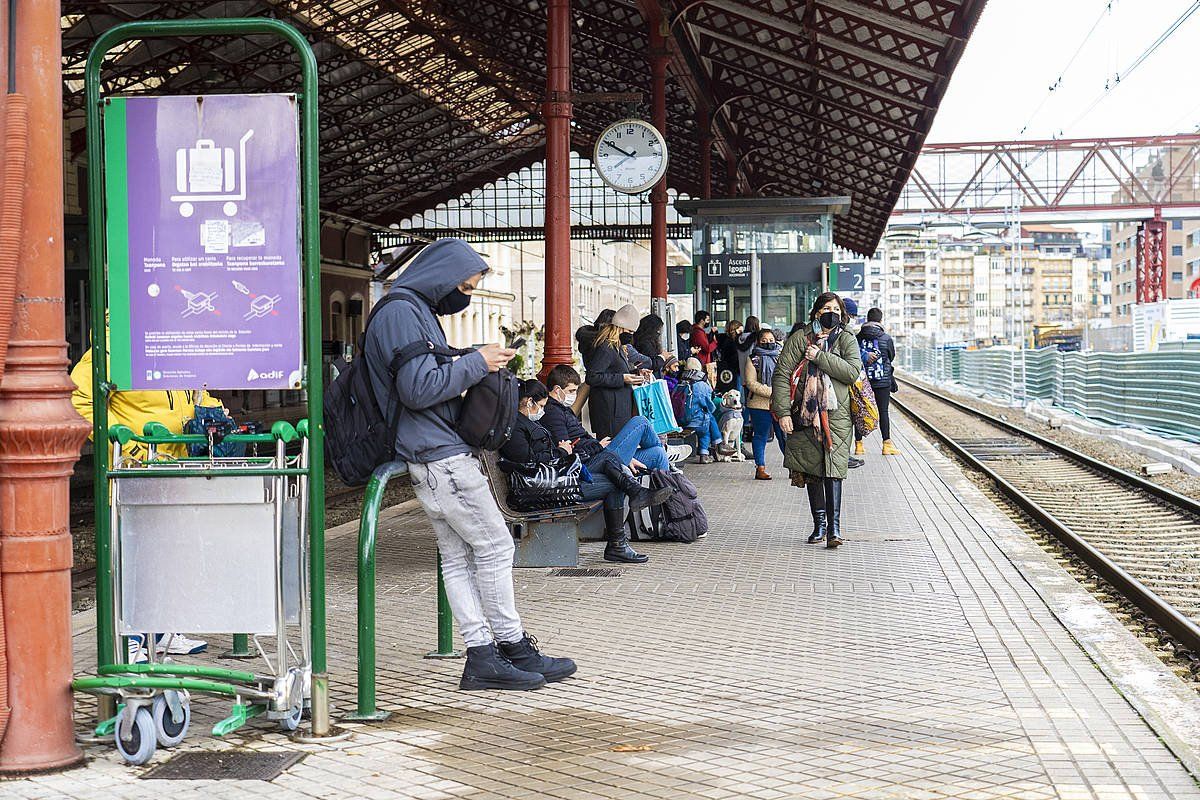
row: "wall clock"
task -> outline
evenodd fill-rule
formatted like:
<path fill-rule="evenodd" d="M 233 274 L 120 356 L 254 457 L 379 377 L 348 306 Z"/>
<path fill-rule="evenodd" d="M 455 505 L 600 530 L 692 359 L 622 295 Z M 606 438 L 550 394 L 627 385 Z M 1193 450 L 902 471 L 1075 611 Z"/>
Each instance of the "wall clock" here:
<path fill-rule="evenodd" d="M 617 121 L 608 126 L 597 139 L 593 155 L 593 162 L 602 180 L 616 191 L 631 194 L 643 192 L 654 186 L 665 174 L 668 163 L 668 154 L 665 139 L 655 127 L 645 120 L 630 118 Z"/>

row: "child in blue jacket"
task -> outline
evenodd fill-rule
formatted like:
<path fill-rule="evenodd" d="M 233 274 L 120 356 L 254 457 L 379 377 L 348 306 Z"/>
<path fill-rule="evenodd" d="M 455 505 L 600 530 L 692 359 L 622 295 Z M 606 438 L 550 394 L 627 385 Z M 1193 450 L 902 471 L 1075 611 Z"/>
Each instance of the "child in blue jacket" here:
<path fill-rule="evenodd" d="M 699 464 L 713 463 L 714 459 L 711 454 L 711 449 L 722 439 L 715 415 L 717 407 L 713 399 L 712 389 L 705 377 L 703 368 L 698 359 L 689 357 L 680 376 L 682 390 L 685 397 L 685 413 L 684 426 L 696 431 L 698 442 Z"/>

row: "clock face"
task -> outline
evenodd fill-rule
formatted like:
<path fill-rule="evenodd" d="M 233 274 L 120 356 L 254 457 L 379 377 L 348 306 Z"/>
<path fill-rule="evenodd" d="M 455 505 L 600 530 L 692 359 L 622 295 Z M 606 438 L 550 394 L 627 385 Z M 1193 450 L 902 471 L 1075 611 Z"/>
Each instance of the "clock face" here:
<path fill-rule="evenodd" d="M 655 127 L 643 120 L 629 119 L 616 122 L 605 129 L 597 141 L 594 152 L 594 163 L 602 179 L 615 190 L 626 193 L 637 193 L 647 190 L 657 183 L 665 173 L 668 159 L 666 143 Z"/>

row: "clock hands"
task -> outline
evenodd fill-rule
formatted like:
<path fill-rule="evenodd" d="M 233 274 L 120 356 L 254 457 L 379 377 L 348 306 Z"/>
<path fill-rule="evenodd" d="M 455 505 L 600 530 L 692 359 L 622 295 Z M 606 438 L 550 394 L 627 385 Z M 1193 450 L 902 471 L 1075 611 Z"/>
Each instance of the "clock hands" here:
<path fill-rule="evenodd" d="M 616 150 L 626 157 L 634 157 L 635 153 L 624 150 L 616 145 L 616 144 L 609 140 L 604 140 L 604 143 Z"/>

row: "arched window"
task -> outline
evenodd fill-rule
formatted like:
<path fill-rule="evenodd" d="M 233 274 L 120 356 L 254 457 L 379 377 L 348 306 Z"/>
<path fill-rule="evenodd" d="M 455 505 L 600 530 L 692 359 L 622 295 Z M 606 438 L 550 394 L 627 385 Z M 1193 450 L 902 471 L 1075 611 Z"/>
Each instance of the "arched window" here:
<path fill-rule="evenodd" d="M 339 290 L 330 295 L 329 315 L 328 338 L 333 341 L 345 341 L 344 332 L 345 310 L 346 306 L 345 295 Z"/>
<path fill-rule="evenodd" d="M 363 330 L 365 302 L 363 294 L 355 293 L 351 298 L 347 307 L 346 326 L 347 342 L 356 345 Z"/>

